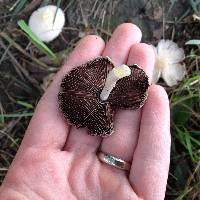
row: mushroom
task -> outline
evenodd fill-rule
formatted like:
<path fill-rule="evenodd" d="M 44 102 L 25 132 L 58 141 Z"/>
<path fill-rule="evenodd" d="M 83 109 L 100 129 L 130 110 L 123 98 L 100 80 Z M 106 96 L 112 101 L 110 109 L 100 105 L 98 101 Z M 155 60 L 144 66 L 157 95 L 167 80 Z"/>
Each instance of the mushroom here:
<path fill-rule="evenodd" d="M 45 42 L 49 42 L 55 39 L 60 34 L 65 23 L 65 17 L 64 13 L 61 9 L 56 6 L 52 5 L 48 5 L 40 8 L 33 12 L 29 20 L 29 26 L 31 29 L 37 36 L 40 40 Z"/>
<path fill-rule="evenodd" d="M 182 62 L 185 58 L 185 54 L 183 49 L 178 47 L 178 45 L 174 42 L 170 40 L 162 40 L 164 39 L 160 40 L 157 46 L 158 47 L 153 47 L 155 54 L 155 62 L 152 80 L 152 83 L 157 83 L 161 76 L 166 83 L 166 84 L 171 87 L 177 84 L 178 84 L 178 82 L 182 80 L 186 74 L 186 70 L 185 63 Z"/>
<path fill-rule="evenodd" d="M 78 128 L 85 127 L 89 130 L 89 134 L 105 137 L 111 135 L 113 132 L 113 116 L 116 109 L 137 109 L 144 105 L 147 95 L 147 91 L 149 86 L 148 77 L 144 71 L 139 67 L 136 64 L 131 66 L 123 65 L 115 67 L 108 57 L 99 57 L 73 69 L 65 75 L 61 83 L 61 88 L 58 97 L 59 107 L 67 121 Z"/>

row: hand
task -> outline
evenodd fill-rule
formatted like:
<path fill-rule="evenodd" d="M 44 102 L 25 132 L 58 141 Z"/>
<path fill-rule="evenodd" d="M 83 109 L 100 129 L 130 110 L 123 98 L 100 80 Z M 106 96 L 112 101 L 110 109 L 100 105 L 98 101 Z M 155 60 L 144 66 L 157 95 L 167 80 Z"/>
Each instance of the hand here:
<path fill-rule="evenodd" d="M 159 200 L 164 199 L 168 174 L 170 155 L 170 141 L 169 104 L 167 95 L 163 88 L 155 85 L 150 87 L 147 101 L 143 108 L 135 111 L 127 110 L 121 110 L 116 113 L 114 122 L 115 130 L 113 135 L 104 139 L 97 137 L 89 136 L 86 129 L 77 129 L 68 125 L 58 109 L 57 96 L 59 89 L 61 80 L 66 72 L 70 70 L 74 66 L 82 64 L 100 55 L 109 56 L 116 65 L 126 63 L 130 65 L 136 63 L 143 68 L 151 79 L 154 63 L 154 53 L 152 49 L 149 45 L 140 43 L 141 37 L 141 31 L 135 25 L 126 23 L 119 26 L 113 34 L 109 42 L 105 45 L 102 39 L 97 36 L 87 36 L 81 40 L 64 65 L 55 77 L 53 82 L 40 101 L 37 107 L 34 115 L 30 123 L 20 148 L 13 162 L 1 187 L 0 194 L 0 199 L 9 200 L 65 200 L 69 199 L 94 200 L 106 199 L 125 200 L 136 200 L 140 199 L 151 200 Z M 122 170 L 117 169 L 99 161 L 96 155 L 97 150 L 101 144 L 101 151 L 114 155 L 132 163 L 131 169 L 128 173 Z"/>

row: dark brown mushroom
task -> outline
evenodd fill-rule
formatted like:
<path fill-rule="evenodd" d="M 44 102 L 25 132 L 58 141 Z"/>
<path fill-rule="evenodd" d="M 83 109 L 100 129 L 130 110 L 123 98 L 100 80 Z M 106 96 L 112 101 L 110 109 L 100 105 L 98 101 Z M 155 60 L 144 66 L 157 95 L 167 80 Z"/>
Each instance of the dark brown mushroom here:
<path fill-rule="evenodd" d="M 131 70 L 131 75 L 123 78 L 119 80 L 106 101 L 101 101 L 100 94 L 105 84 L 108 73 L 114 68 L 114 66 L 108 57 L 99 57 L 95 59 L 75 68 L 65 75 L 61 83 L 61 90 L 58 95 L 59 106 L 65 117 L 69 122 L 71 124 L 75 125 L 77 128 L 82 127 L 87 127 L 90 135 L 96 135 L 104 137 L 112 134 L 113 130 L 113 115 L 115 109 L 137 109 L 144 105 L 145 101 L 147 97 L 147 92 L 149 85 L 147 76 L 145 72 L 136 65 L 128 66 Z"/>

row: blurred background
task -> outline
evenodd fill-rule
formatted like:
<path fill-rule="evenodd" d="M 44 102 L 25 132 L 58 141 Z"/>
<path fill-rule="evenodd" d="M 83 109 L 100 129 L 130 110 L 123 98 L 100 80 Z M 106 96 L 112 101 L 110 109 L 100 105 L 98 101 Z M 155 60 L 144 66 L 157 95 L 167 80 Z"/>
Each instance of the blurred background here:
<path fill-rule="evenodd" d="M 0 183 L 1 183 L 19 147 L 25 131 L 39 99 L 51 81 L 54 75 L 59 69 L 62 62 L 76 45 L 79 39 L 89 34 L 98 34 L 107 42 L 116 26 L 124 22 L 130 22 L 134 23 L 140 27 L 143 33 L 143 42 L 155 45 L 162 39 L 169 39 L 175 41 L 178 45 L 184 49 L 186 56 L 185 62 L 186 64 L 187 74 L 183 81 L 173 87 L 168 87 L 161 79 L 159 82 L 167 91 L 170 99 L 172 144 L 171 155 L 171 163 L 166 195 L 166 199 L 173 200 L 200 200 L 200 0 L 87 0 L 56 0 L 52 1 L 48 0 L 0 0 Z M 38 46 L 31 42 L 22 30 L 16 23 L 21 19 L 27 22 L 32 12 L 40 7 L 49 4 L 56 5 L 64 10 L 66 18 L 64 29 L 58 38 L 47 45 L 56 57 L 57 61 L 51 59 L 49 55 L 44 53 L 42 47 Z M 186 45 L 187 41 L 196 39 L 192 45 Z"/>

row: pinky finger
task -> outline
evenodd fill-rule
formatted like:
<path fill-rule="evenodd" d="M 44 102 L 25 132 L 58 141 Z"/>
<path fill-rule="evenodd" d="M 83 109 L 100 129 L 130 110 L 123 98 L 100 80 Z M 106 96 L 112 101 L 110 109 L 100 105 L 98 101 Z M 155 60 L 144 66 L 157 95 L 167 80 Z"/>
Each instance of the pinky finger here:
<path fill-rule="evenodd" d="M 150 87 L 149 92 L 149 96 L 147 102 L 144 107 L 142 113 L 142 117 L 141 121 L 139 138 L 138 142 L 133 158 L 132 166 L 129 179 L 132 186 L 137 194 L 141 197 L 145 199 L 152 200 L 162 200 L 164 199 L 167 181 L 169 168 L 170 156 L 170 146 L 171 142 L 170 131 L 170 117 L 168 96 L 162 87 L 154 85 Z"/>

